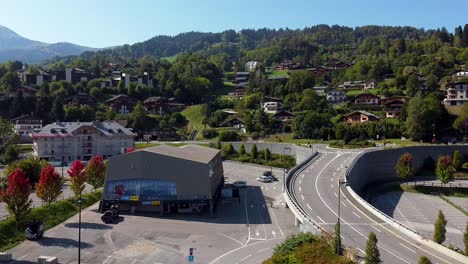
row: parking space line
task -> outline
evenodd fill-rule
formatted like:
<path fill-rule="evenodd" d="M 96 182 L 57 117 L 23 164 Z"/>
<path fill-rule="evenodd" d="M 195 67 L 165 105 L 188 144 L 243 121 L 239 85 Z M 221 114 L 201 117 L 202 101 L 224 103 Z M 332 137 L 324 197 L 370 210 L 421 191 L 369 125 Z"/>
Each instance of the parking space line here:
<path fill-rule="evenodd" d="M 309 209 L 312 210 L 312 209 L 309 204 L 306 204 Z"/>
<path fill-rule="evenodd" d="M 303 200 L 305 200 L 303 195 L 301 194 L 302 201 Z"/>
<path fill-rule="evenodd" d="M 267 248 L 263 249 L 256 252 L 259 253 L 270 249 L 271 248 Z"/>
<path fill-rule="evenodd" d="M 111 256 L 107 256 L 107 258 L 101 263 L 103 264 L 107 263 L 111 258 Z"/>
<path fill-rule="evenodd" d="M 238 243 L 243 246 L 245 244 L 236 239 L 232 237 L 222 233 L 218 232 L 216 233 L 222 236 L 226 237 Z"/>
<path fill-rule="evenodd" d="M 133 264 L 138 261 L 136 260 L 138 259 L 132 259 L 134 260 L 130 263 Z"/>
<path fill-rule="evenodd" d="M 299 186 L 299 191 L 302 192 L 302 188 L 300 187 Z"/>
<path fill-rule="evenodd" d="M 409 250 L 414 253 L 416 253 L 416 251 L 406 246 L 401 243 L 399 243 L 401 246 Z"/>
<path fill-rule="evenodd" d="M 346 207 L 348 206 L 342 201 L 341 200 L 341 204 Z"/>
<path fill-rule="evenodd" d="M 321 217 L 317 215 L 317 217 L 322 223 L 326 223 L 325 222 Z"/>
<path fill-rule="evenodd" d="M 381 231 L 374 226 L 372 225 L 370 226 L 376 230 L 381 233 Z"/>
<path fill-rule="evenodd" d="M 356 217 L 361 218 L 360 216 L 353 211 L 352 213 L 356 216 Z"/>
<path fill-rule="evenodd" d="M 249 255 L 241 259 L 239 262 L 241 262 L 252 256 L 250 253 Z"/>
<path fill-rule="evenodd" d="M 24 255 L 17 259 L 12 262 L 8 263 L 11 264 L 12 264 L 23 259 L 24 258 L 30 255 L 32 253 L 28 253 Z"/>

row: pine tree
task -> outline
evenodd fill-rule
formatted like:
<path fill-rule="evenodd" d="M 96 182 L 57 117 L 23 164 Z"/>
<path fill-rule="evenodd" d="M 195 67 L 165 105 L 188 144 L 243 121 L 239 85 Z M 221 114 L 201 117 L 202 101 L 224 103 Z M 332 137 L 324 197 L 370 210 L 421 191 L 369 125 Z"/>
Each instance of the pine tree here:
<path fill-rule="evenodd" d="M 459 150 L 455 150 L 457 151 L 454 151 L 452 162 L 452 166 L 456 171 L 460 170 L 462 163 L 462 158 Z"/>
<path fill-rule="evenodd" d="M 246 153 L 244 144 L 242 144 L 240 145 L 239 154 L 242 156 L 246 154 Z"/>
<path fill-rule="evenodd" d="M 378 241 L 376 235 L 372 232 L 371 232 L 368 237 L 367 243 L 366 246 L 366 252 L 365 263 L 368 264 L 377 264 L 381 262 L 380 258 L 380 254 L 377 245 Z"/>
<path fill-rule="evenodd" d="M 438 217 L 438 219 L 436 220 L 434 233 L 433 240 L 438 243 L 441 244 L 445 241 L 446 228 L 447 220 L 445 220 L 445 217 L 441 210 L 439 210 Z"/>
<path fill-rule="evenodd" d="M 31 185 L 29 180 L 24 172 L 20 169 L 16 169 L 8 175 L 8 187 L 4 190 L 0 190 L 0 200 L 6 204 L 8 212 L 13 216 L 16 224 L 16 229 L 24 221 L 31 210 L 32 201 L 29 197 L 31 190 Z"/>
<path fill-rule="evenodd" d="M 463 31 L 462 40 L 463 47 L 468 47 L 468 24 L 465 24 L 464 27 Z"/>
<path fill-rule="evenodd" d="M 253 144 L 251 148 L 250 155 L 251 160 L 257 160 L 258 156 L 258 153 L 256 144 Z"/>
<path fill-rule="evenodd" d="M 431 264 L 431 261 L 425 256 L 420 256 L 418 263 L 419 264 Z"/>
<path fill-rule="evenodd" d="M 49 165 L 42 169 L 39 179 L 39 181 L 36 185 L 36 194 L 41 200 L 49 205 L 51 202 L 56 201 L 58 197 L 62 194 L 61 188 L 62 184 L 62 180 L 59 174 L 57 173 L 52 165 Z"/>
<path fill-rule="evenodd" d="M 463 46 L 463 30 L 461 26 L 459 26 L 455 28 L 454 37 L 454 46 L 460 48 Z"/>
<path fill-rule="evenodd" d="M 56 97 L 53 103 L 52 108 L 52 114 L 55 121 L 63 121 L 64 119 L 65 114 L 62 102 L 61 103 L 60 97 Z"/>

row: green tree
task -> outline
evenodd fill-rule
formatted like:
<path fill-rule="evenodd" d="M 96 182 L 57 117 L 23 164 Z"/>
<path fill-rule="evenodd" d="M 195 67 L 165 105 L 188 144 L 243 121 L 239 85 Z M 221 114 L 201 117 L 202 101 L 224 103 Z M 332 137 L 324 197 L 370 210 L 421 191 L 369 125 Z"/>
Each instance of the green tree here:
<path fill-rule="evenodd" d="M 18 159 L 19 155 L 19 147 L 14 144 L 10 144 L 6 146 L 6 147 L 3 154 L 3 162 L 7 164 L 12 162 Z"/>
<path fill-rule="evenodd" d="M 431 264 L 431 261 L 425 256 L 420 256 L 418 263 L 419 264 Z"/>
<path fill-rule="evenodd" d="M 10 109 L 10 116 L 15 117 L 16 117 L 20 116 L 23 112 L 25 108 L 25 104 L 23 94 L 21 91 L 17 91 L 19 92 L 16 92 Z"/>
<path fill-rule="evenodd" d="M 413 176 L 415 172 L 414 168 L 414 164 L 413 157 L 410 153 L 406 153 L 402 154 L 397 162 L 396 167 L 396 174 L 401 178 L 404 180 L 407 180 Z"/>
<path fill-rule="evenodd" d="M 31 184 L 36 184 L 39 180 L 40 175 L 43 168 L 48 165 L 48 161 L 38 159 L 34 157 L 30 157 L 27 159 L 25 159 L 14 162 L 8 165 L 7 169 L 6 170 L 6 174 L 10 174 L 13 171 L 18 168 L 22 170 L 25 173 Z"/>
<path fill-rule="evenodd" d="M 222 149 L 222 145 L 221 140 L 218 139 L 217 142 L 216 148 L 220 150 Z"/>
<path fill-rule="evenodd" d="M 256 144 L 253 144 L 250 151 L 250 156 L 251 160 L 257 160 L 258 158 L 258 153 Z"/>
<path fill-rule="evenodd" d="M 419 82 L 415 74 L 410 74 L 407 80 L 406 85 L 406 95 L 408 95 L 410 97 L 414 97 L 418 91 L 419 89 Z"/>
<path fill-rule="evenodd" d="M 378 264 L 381 262 L 380 257 L 380 253 L 377 245 L 378 241 L 376 235 L 372 232 L 371 232 L 368 237 L 367 243 L 366 246 L 366 250 L 365 263 L 368 264 Z"/>
<path fill-rule="evenodd" d="M 463 35 L 463 31 L 461 26 L 459 26 L 455 28 L 454 35 L 454 46 L 458 48 L 464 47 L 463 46 L 463 39 L 462 41 Z"/>
<path fill-rule="evenodd" d="M 438 158 L 436 165 L 436 169 L 435 173 L 439 180 L 444 184 L 449 182 L 453 180 L 454 174 L 454 169 L 452 166 L 452 160 L 449 155 L 440 155 Z"/>
<path fill-rule="evenodd" d="M 464 235 L 464 253 L 467 257 L 468 255 L 468 221 L 466 224 Z"/>
<path fill-rule="evenodd" d="M 21 85 L 21 82 L 16 72 L 9 72 L 5 74 L 1 80 L 0 84 L 0 88 L 6 93 L 13 93 L 17 87 Z"/>
<path fill-rule="evenodd" d="M 125 84 L 124 80 L 120 80 L 117 87 L 118 94 L 124 94 L 125 92 Z"/>
<path fill-rule="evenodd" d="M 452 162 L 452 166 L 456 171 L 460 170 L 463 160 L 463 159 L 459 150 L 455 150 L 453 156 Z"/>
<path fill-rule="evenodd" d="M 423 98 L 420 92 L 410 100 L 408 105 L 407 112 L 407 117 L 405 122 L 406 130 L 406 134 L 414 140 L 420 140 L 430 138 L 432 131 L 432 125 L 439 121 L 442 113 L 442 109 L 439 100 L 434 95 L 429 95 Z"/>
<path fill-rule="evenodd" d="M 445 240 L 446 230 L 446 226 L 447 222 L 444 215 L 441 210 L 439 210 L 437 219 L 434 227 L 434 231 L 433 240 L 437 243 L 442 244 Z"/>
<path fill-rule="evenodd" d="M 264 151 L 264 159 L 267 161 L 271 160 L 271 155 L 272 157 L 270 150 L 267 148 L 265 148 Z"/>
<path fill-rule="evenodd" d="M 226 144 L 223 146 L 222 153 L 223 158 L 228 159 L 232 157 L 236 152 L 232 144 L 230 143 L 228 144 Z"/>
<path fill-rule="evenodd" d="M 144 131 L 147 127 L 147 114 L 145 109 L 142 103 L 139 101 L 131 113 L 132 125 L 134 131 L 141 133 L 141 131 Z"/>
<path fill-rule="evenodd" d="M 57 96 L 54 101 L 52 105 L 52 115 L 54 120 L 57 121 L 64 121 L 65 114 L 63 104 L 59 96 Z"/>
<path fill-rule="evenodd" d="M 332 245 L 332 249 L 337 255 L 341 255 L 342 248 L 341 243 L 340 225 L 340 222 L 337 222 L 334 228 L 335 234 L 333 238 Z"/>
<path fill-rule="evenodd" d="M 463 29 L 463 33 L 462 40 L 463 47 L 468 47 L 468 24 L 465 24 Z"/>
<path fill-rule="evenodd" d="M 243 156 L 247 153 L 246 152 L 244 144 L 241 144 L 239 150 L 239 155 Z"/>

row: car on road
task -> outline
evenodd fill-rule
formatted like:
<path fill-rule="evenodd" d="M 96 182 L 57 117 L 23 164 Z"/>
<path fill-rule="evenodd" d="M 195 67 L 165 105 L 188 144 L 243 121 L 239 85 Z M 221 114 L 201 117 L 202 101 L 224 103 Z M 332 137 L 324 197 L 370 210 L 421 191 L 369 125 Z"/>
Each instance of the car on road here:
<path fill-rule="evenodd" d="M 119 210 L 117 206 L 113 205 L 111 209 L 104 212 L 105 213 L 101 216 L 101 220 L 105 223 L 107 224 L 112 222 L 119 217 Z"/>
<path fill-rule="evenodd" d="M 264 171 L 262 175 L 265 176 L 271 177 L 272 181 L 278 181 L 278 179 L 274 174 L 273 176 L 272 171 Z"/>
<path fill-rule="evenodd" d="M 259 177 L 258 176 L 257 181 L 264 182 L 273 182 L 273 178 L 270 176 L 265 176 L 263 175 Z"/>
<path fill-rule="evenodd" d="M 242 188 L 247 186 L 247 182 L 245 181 L 236 181 L 232 183 L 233 186 L 237 188 Z"/>

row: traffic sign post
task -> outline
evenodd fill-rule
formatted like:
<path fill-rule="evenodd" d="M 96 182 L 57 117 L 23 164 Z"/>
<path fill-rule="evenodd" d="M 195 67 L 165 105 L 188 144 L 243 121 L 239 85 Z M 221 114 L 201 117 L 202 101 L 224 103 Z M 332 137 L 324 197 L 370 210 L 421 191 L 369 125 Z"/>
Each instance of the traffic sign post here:
<path fill-rule="evenodd" d="M 189 248 L 189 252 L 188 261 L 189 263 L 193 263 L 194 262 L 194 258 L 193 251 L 196 249 L 194 248 Z"/>

